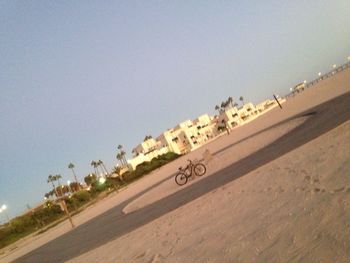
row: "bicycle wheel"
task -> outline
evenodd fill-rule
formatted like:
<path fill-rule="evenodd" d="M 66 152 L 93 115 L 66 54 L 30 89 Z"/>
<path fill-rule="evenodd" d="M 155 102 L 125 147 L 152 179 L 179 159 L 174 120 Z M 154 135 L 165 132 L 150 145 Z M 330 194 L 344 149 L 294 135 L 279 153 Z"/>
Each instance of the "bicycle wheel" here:
<path fill-rule="evenodd" d="M 184 173 L 178 173 L 175 177 L 175 182 L 180 186 L 181 186 L 187 183 L 188 178 L 187 177 Z"/>
<path fill-rule="evenodd" d="M 199 163 L 195 165 L 194 168 L 194 172 L 197 176 L 201 176 L 205 174 L 206 172 L 206 168 L 204 164 L 200 163 Z"/>

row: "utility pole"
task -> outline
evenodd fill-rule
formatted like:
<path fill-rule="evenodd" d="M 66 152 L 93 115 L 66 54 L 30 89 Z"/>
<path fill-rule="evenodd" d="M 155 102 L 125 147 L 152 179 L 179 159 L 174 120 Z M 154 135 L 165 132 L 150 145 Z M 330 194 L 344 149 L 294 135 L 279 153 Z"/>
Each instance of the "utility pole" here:
<path fill-rule="evenodd" d="M 273 93 L 273 96 L 276 101 L 281 109 L 282 109 L 282 107 L 279 101 L 275 95 Z"/>

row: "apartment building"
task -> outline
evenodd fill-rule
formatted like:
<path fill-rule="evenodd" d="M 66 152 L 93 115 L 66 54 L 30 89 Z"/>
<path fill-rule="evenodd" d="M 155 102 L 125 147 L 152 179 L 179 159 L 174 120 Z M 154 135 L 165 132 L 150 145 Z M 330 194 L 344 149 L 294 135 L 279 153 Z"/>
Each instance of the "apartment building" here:
<path fill-rule="evenodd" d="M 215 130 L 216 126 L 212 118 L 207 114 L 203 114 L 193 121 L 187 120 L 164 132 L 155 139 L 150 138 L 137 146 L 133 149 L 134 158 L 127 161 L 134 170 L 138 164 L 146 161 L 150 161 L 154 158 L 168 152 L 173 152 L 179 154 L 185 154 L 201 146 L 216 136 Z"/>
<path fill-rule="evenodd" d="M 135 169 L 137 165 L 147 161 L 150 161 L 157 156 L 172 152 L 179 154 L 185 154 L 203 145 L 220 134 L 220 130 L 232 129 L 251 121 L 257 117 L 262 113 L 277 106 L 276 100 L 266 100 L 255 106 L 253 103 L 247 103 L 240 107 L 231 107 L 221 112 L 219 116 L 211 117 L 207 114 L 203 114 L 194 120 L 187 120 L 178 124 L 173 128 L 167 130 L 154 139 L 153 137 L 147 136 L 144 141 L 133 149 L 133 159 L 127 161 L 131 169 Z M 286 101 L 283 99 L 279 99 L 280 104 Z"/>

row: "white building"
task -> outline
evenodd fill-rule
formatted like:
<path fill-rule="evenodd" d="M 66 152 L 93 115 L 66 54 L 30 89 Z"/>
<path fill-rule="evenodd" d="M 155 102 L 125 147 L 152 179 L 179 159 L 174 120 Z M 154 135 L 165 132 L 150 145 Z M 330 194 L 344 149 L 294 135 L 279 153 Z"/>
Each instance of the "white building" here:
<path fill-rule="evenodd" d="M 201 146 L 216 136 L 215 129 L 215 124 L 208 114 L 203 114 L 193 121 L 187 120 L 164 132 L 155 139 L 151 138 L 136 146 L 133 151 L 134 156 L 132 160 L 128 160 L 129 165 L 134 169 L 140 164 L 147 161 L 150 161 L 157 156 L 165 154 L 168 152 L 173 152 L 177 154 L 185 154 Z"/>
<path fill-rule="evenodd" d="M 167 130 L 161 134 L 155 139 L 147 136 L 144 141 L 133 149 L 133 159 L 127 161 L 129 165 L 133 170 L 138 165 L 144 162 L 150 162 L 152 159 L 169 152 L 173 152 L 177 154 L 185 154 L 203 145 L 220 134 L 220 130 L 230 130 L 253 120 L 263 113 L 279 105 L 273 100 L 267 100 L 255 105 L 252 103 L 245 103 L 241 108 L 231 107 L 224 111 L 220 112 L 219 116 L 211 117 L 207 114 L 202 115 L 193 121 L 187 120 L 177 125 L 173 128 Z M 285 99 L 278 99 L 281 104 L 286 101 Z"/>

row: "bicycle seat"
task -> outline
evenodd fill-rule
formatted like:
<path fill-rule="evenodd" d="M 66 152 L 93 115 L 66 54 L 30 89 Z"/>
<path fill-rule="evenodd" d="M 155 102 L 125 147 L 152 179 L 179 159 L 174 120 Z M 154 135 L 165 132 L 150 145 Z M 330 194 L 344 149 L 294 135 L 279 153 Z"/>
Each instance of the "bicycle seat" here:
<path fill-rule="evenodd" d="M 181 165 L 178 169 L 178 170 L 182 170 L 182 169 Z"/>

